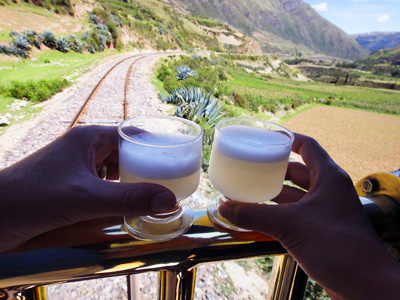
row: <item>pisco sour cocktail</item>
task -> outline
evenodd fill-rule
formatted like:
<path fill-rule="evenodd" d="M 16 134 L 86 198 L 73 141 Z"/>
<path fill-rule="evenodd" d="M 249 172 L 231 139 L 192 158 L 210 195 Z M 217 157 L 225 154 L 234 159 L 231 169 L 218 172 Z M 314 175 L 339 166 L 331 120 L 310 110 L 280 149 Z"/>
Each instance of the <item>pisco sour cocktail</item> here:
<path fill-rule="evenodd" d="M 230 224 L 218 214 L 218 206 L 228 199 L 254 203 L 263 202 L 273 199 L 281 192 L 286 172 L 293 141 L 293 133 L 277 124 L 261 120 L 246 118 L 226 118 L 217 123 L 210 161 L 209 176 L 211 183 L 220 193 L 214 196 L 210 201 L 208 209 L 209 215 L 218 223 L 226 227 L 237 230 L 236 226 Z"/>
<path fill-rule="evenodd" d="M 174 193 L 178 202 L 188 197 L 195 192 L 199 184 L 202 141 L 202 128 L 195 123 L 181 118 L 165 116 L 150 116 L 130 119 L 121 123 L 119 130 L 120 137 L 119 148 L 119 169 L 121 182 L 138 183 L 142 182 L 159 184 L 165 186 Z M 125 218 L 125 227 L 136 237 L 143 239 L 161 240 L 170 239 L 183 233 L 189 229 L 193 220 L 193 211 L 188 207 L 178 206 L 175 211 L 164 214 L 134 218 Z"/>
<path fill-rule="evenodd" d="M 146 132 L 137 134 L 134 139 L 139 143 L 134 143 L 127 141 L 122 142 L 119 150 L 120 156 L 119 163 L 120 181 L 123 182 L 137 183 L 142 182 L 153 183 L 165 186 L 173 192 L 178 200 L 184 199 L 190 196 L 198 187 L 200 175 L 199 157 L 201 154 L 196 152 L 196 145 L 191 145 L 191 147 L 173 147 L 174 144 L 184 143 L 190 143 L 191 138 L 186 136 L 166 134 L 154 134 Z M 143 148 L 143 144 L 149 145 Z"/>

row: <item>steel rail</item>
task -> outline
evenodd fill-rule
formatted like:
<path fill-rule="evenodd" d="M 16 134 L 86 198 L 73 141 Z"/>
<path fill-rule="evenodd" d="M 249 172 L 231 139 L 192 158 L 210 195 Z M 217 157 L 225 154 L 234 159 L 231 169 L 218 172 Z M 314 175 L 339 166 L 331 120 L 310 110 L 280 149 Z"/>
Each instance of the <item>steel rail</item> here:
<path fill-rule="evenodd" d="M 80 119 L 84 113 L 87 106 L 90 101 L 94 96 L 103 82 L 117 66 L 121 64 L 127 60 L 131 59 L 134 57 L 139 56 L 138 58 L 133 61 L 128 69 L 125 82 L 125 86 L 123 104 L 123 112 L 122 112 L 124 121 L 126 118 L 126 107 L 127 105 L 126 100 L 127 90 L 129 86 L 129 76 L 133 66 L 137 61 L 145 57 L 147 55 L 134 55 L 123 59 L 114 65 L 104 74 L 96 85 L 91 92 L 82 105 L 75 117 L 71 122 L 69 126 L 70 129 L 78 124 Z"/>
<path fill-rule="evenodd" d="M 145 57 L 146 56 L 141 56 L 143 57 L 140 57 L 134 61 L 132 63 L 128 69 L 125 81 L 124 92 L 123 112 L 123 120 L 126 120 L 128 117 L 127 105 L 128 106 L 127 100 L 127 96 L 129 88 L 130 82 L 130 77 L 133 66 L 136 62 Z"/>

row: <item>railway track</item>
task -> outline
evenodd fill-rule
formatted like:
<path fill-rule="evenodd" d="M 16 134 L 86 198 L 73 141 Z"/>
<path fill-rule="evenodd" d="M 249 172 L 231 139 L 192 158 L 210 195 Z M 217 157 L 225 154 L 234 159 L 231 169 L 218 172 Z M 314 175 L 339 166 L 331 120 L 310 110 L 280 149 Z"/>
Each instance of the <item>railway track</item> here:
<path fill-rule="evenodd" d="M 147 56 L 145 55 L 134 55 L 126 58 L 120 61 L 110 68 L 110 70 L 102 77 L 84 102 L 82 106 L 69 126 L 70 128 L 78 125 L 101 124 L 118 124 L 122 121 L 128 118 L 128 113 L 127 108 L 128 104 L 127 97 L 130 84 L 130 74 L 135 63 Z M 125 73 L 125 79 L 121 78 Z M 103 113 L 107 109 L 107 114 Z M 112 76 L 112 80 L 109 80 Z M 120 80 L 115 80 L 116 78 Z"/>

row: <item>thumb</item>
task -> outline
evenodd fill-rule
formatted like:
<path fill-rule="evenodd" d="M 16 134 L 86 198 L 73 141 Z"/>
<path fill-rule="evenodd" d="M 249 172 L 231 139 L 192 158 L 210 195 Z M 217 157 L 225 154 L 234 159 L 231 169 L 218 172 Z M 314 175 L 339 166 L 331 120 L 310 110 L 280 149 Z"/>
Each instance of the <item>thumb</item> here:
<path fill-rule="evenodd" d="M 96 179 L 96 185 L 93 189 L 91 197 L 93 201 L 93 217 L 96 218 L 116 216 L 122 216 L 133 217 L 160 213 L 172 210 L 177 204 L 175 194 L 168 189 L 160 185 L 148 183 L 128 183 L 114 182 L 98 179 Z"/>
<path fill-rule="evenodd" d="M 219 209 L 219 213 L 230 222 L 242 228 L 257 231 L 272 236 L 278 239 L 279 235 L 279 232 L 285 232 L 285 228 L 288 224 L 287 220 L 293 220 L 288 214 L 289 205 L 285 204 L 275 205 L 250 203 L 246 203 L 230 200 L 222 204 Z"/>

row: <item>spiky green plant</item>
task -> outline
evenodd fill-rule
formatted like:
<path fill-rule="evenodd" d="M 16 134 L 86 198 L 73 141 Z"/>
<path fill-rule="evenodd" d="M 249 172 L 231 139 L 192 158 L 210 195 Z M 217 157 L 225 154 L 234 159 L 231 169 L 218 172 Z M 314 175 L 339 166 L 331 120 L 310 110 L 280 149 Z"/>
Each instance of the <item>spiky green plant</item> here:
<path fill-rule="evenodd" d="M 176 113 L 175 114 L 180 117 L 186 118 L 190 120 L 196 121 L 198 119 L 203 118 L 208 126 L 212 126 L 223 116 L 222 109 L 222 105 L 220 105 L 219 101 L 213 97 L 210 93 L 205 93 L 202 88 L 190 86 L 189 88 L 185 87 L 180 88 L 173 91 L 172 93 L 165 97 L 161 97 L 163 101 L 169 103 L 177 105 Z"/>
<path fill-rule="evenodd" d="M 95 47 L 91 44 L 91 45 L 86 46 L 86 50 L 87 49 L 89 53 L 94 54 L 96 51 Z"/>
<path fill-rule="evenodd" d="M 51 31 L 50 31 L 47 30 L 42 33 L 43 40 L 43 44 L 49 48 L 51 49 L 55 49 L 57 46 L 57 41 L 54 35 Z"/>
<path fill-rule="evenodd" d="M 28 57 L 28 52 L 24 50 L 18 48 L 13 45 L 12 46 L 4 45 L 0 45 L 0 54 L 11 55 L 17 56 L 25 58 Z"/>
<path fill-rule="evenodd" d="M 32 47 L 28 40 L 24 37 L 24 36 L 20 35 L 15 38 L 14 37 L 13 45 L 18 48 L 24 51 L 28 52 Z"/>
<path fill-rule="evenodd" d="M 9 55 L 11 55 L 11 51 L 10 46 L 2 44 L 1 46 L 0 44 L 0 54 Z"/>
<path fill-rule="evenodd" d="M 88 32 L 86 32 L 82 34 L 81 39 L 85 41 L 90 39 L 90 33 Z"/>
<path fill-rule="evenodd" d="M 57 39 L 56 44 L 56 49 L 61 52 L 66 53 L 68 52 L 68 42 L 66 38 L 64 37 L 60 37 L 62 38 Z"/>
<path fill-rule="evenodd" d="M 177 105 L 175 115 L 181 117 L 194 121 L 202 126 L 203 130 L 203 157 L 201 165 L 203 170 L 206 172 L 209 165 L 209 159 L 211 151 L 211 146 L 213 141 L 214 129 L 215 125 L 219 119 L 223 117 L 222 106 L 217 99 L 216 99 L 210 95 L 212 94 L 204 92 L 201 88 L 192 86 L 188 88 L 185 87 L 176 89 L 170 94 L 165 97 L 160 95 L 161 100 L 165 102 Z"/>
<path fill-rule="evenodd" d="M 32 45 L 39 49 L 43 41 L 43 39 L 36 31 L 30 30 L 24 30 L 22 34 L 29 42 Z"/>
<path fill-rule="evenodd" d="M 184 80 L 185 79 L 190 76 L 195 76 L 196 74 L 194 70 L 193 70 L 189 67 L 185 65 L 180 65 L 182 66 L 177 66 L 176 71 L 177 75 L 177 79 L 180 81 Z"/>
<path fill-rule="evenodd" d="M 75 36 L 77 35 L 72 34 L 66 37 L 65 38 L 68 44 L 68 48 L 74 51 L 75 52 L 81 53 L 82 51 L 82 46 L 83 48 L 82 42 Z"/>

